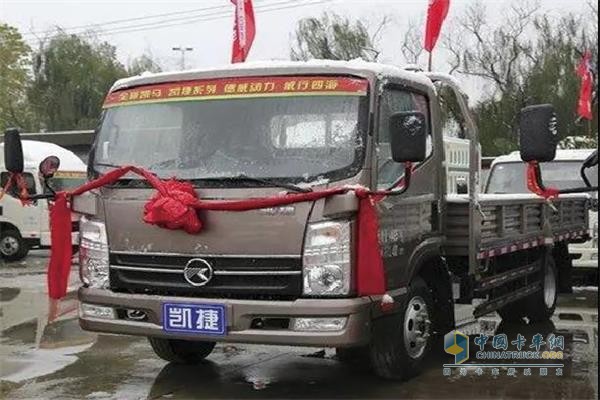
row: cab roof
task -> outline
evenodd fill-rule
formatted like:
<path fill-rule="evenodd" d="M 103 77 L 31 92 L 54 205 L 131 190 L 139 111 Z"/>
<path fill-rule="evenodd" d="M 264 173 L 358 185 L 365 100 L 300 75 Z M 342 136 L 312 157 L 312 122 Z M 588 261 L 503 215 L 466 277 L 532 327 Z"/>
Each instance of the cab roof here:
<path fill-rule="evenodd" d="M 22 144 L 24 160 L 24 170 L 37 170 L 40 162 L 45 158 L 51 155 L 59 157 L 60 161 L 60 171 L 66 171 L 81 172 L 86 171 L 86 164 L 77 156 L 71 151 L 52 143 L 37 141 L 23 140 Z M 4 144 L 0 142 L 0 169 L 4 168 Z"/>
<path fill-rule="evenodd" d="M 358 59 L 350 61 L 324 60 L 296 61 L 274 61 L 252 62 L 233 64 L 217 67 L 184 71 L 153 73 L 143 73 L 137 76 L 118 80 L 111 88 L 111 92 L 132 87 L 151 84 L 201 79 L 256 76 L 315 75 L 319 74 L 328 75 L 350 75 L 364 78 L 372 81 L 376 79 L 396 78 L 428 89 L 435 90 L 432 81 L 422 71 L 408 70 L 392 65 L 368 62 Z"/>
<path fill-rule="evenodd" d="M 557 150 L 556 154 L 555 161 L 583 161 L 590 155 L 591 155 L 594 149 L 571 149 L 567 150 Z M 499 156 L 493 161 L 492 166 L 499 163 L 518 162 L 522 162 L 521 156 L 519 151 L 515 151 L 507 155 Z"/>

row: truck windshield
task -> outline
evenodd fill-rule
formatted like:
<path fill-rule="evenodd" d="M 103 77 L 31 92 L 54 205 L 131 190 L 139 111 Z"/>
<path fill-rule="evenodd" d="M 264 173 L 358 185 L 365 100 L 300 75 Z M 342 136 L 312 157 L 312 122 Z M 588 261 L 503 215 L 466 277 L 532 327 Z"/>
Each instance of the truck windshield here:
<path fill-rule="evenodd" d="M 521 162 L 509 162 L 495 165 L 490 173 L 486 192 L 494 194 L 505 194 L 528 193 L 526 178 L 526 165 Z M 586 186 L 580 175 L 580 170 L 583 160 L 577 161 L 556 161 L 549 163 L 541 163 L 541 167 L 544 184 L 548 187 L 555 187 L 559 189 L 569 189 Z M 598 166 L 587 170 L 587 174 L 593 184 L 598 182 Z"/>
<path fill-rule="evenodd" d="M 250 177 L 297 182 L 311 182 L 317 180 L 339 180 L 356 174 L 362 165 L 364 154 L 363 150 L 368 112 L 368 101 L 365 95 L 324 94 L 314 95 L 307 93 L 301 96 L 265 96 L 210 99 L 128 104 L 107 108 L 98 136 L 92 163 L 93 169 L 101 173 L 111 166 L 131 164 L 147 168 L 162 178 L 176 177 L 180 179 L 197 180 L 210 184 L 211 179 L 244 175 Z"/>

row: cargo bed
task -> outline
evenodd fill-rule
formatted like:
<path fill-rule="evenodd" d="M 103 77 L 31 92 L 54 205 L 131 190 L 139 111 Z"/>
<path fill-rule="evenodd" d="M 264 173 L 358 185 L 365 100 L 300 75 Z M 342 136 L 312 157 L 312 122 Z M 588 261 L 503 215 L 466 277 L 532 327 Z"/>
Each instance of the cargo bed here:
<path fill-rule="evenodd" d="M 480 224 L 475 230 L 474 245 L 477 251 L 477 258 L 482 259 L 538 246 L 556 241 L 583 239 L 588 235 L 588 207 L 591 197 L 585 194 L 565 195 L 549 203 L 539 196 L 527 194 L 515 195 L 482 194 L 478 197 L 481 211 L 475 220 Z M 445 225 L 445 253 L 449 256 L 469 256 L 469 197 L 465 195 L 448 195 L 446 199 L 447 209 Z M 546 225 L 543 221 L 550 221 Z"/>

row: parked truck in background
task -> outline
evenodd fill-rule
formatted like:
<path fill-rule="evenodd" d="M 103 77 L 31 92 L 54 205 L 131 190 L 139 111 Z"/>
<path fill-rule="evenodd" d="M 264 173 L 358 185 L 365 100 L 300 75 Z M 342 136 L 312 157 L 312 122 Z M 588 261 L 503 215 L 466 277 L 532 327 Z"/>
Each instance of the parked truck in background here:
<path fill-rule="evenodd" d="M 91 331 L 147 336 L 154 351 L 167 362 L 196 363 L 209 355 L 217 342 L 228 342 L 335 347 L 341 358 L 364 357 L 379 376 L 403 380 L 418 373 L 431 351 L 437 338 L 454 329 L 454 303 L 481 299 L 474 309 L 475 317 L 496 311 L 505 319 L 547 320 L 554 312 L 561 272 L 570 267 L 562 258 L 570 241 L 587 237 L 589 196 L 580 194 L 562 196 L 551 204 L 534 194 L 480 194 L 480 148 L 466 96 L 452 77 L 363 62 L 247 63 L 219 69 L 154 74 L 118 81 L 109 92 L 89 163 L 90 180 L 128 163 L 138 165 L 163 178 L 175 177 L 192 183 L 203 200 L 239 200 L 336 187 L 390 191 L 377 199 L 379 238 L 385 273 L 385 294 L 358 295 L 357 248 L 362 233 L 357 220 L 359 201 L 353 191 L 309 202 L 243 212 L 200 211 L 204 228 L 197 236 L 144 224 L 140 211 L 154 192 L 146 182 L 133 175 L 73 200 L 73 210 L 82 214 L 80 264 L 80 326 Z M 459 152 L 453 164 L 468 182 L 450 188 L 447 136 L 459 147 L 468 143 L 468 163 Z M 533 123 L 524 127 L 525 134 L 545 134 L 552 128 L 547 111 L 529 111 Z M 449 113 L 442 104 L 457 104 Z"/>
<path fill-rule="evenodd" d="M 17 261 L 25 258 L 30 249 L 43 248 L 50 248 L 50 235 L 47 200 L 38 201 L 24 208 L 18 198 L 18 188 L 13 184 L 11 189 L 0 198 L 0 259 L 8 261 Z M 22 144 L 25 170 L 23 174 L 29 195 L 33 196 L 48 191 L 38 174 L 38 167 L 41 161 L 51 155 L 59 156 L 61 160 L 61 167 L 54 177 L 48 181 L 51 188 L 58 191 L 81 185 L 86 179 L 86 164 L 72 152 L 57 145 L 45 142 L 24 140 Z M 4 144 L 0 142 L 0 194 L 8 181 L 9 174 L 4 165 Z M 78 224 L 74 216 L 72 240 L 74 246 L 78 245 Z"/>
<path fill-rule="evenodd" d="M 570 244 L 569 249 L 578 282 L 598 284 L 598 193 L 594 193 L 593 202 L 589 212 L 589 227 L 591 239 L 587 241 L 576 241 Z M 540 165 L 546 185 L 564 189 L 579 187 L 584 184 L 580 172 L 581 164 L 595 151 L 591 149 L 580 149 L 576 150 L 558 150 L 554 161 Z M 524 177 L 526 165 L 521 159 L 519 152 L 514 152 L 508 155 L 497 157 L 492 164 L 491 171 L 485 186 L 485 192 L 491 194 L 508 194 L 527 193 L 528 191 Z M 598 179 L 598 166 L 589 170 L 590 180 L 597 185 Z"/>

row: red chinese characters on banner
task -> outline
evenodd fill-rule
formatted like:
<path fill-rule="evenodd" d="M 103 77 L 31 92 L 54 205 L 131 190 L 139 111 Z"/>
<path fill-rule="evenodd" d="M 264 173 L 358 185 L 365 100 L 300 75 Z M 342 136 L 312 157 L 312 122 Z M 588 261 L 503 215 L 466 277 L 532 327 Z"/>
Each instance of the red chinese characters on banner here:
<path fill-rule="evenodd" d="M 303 77 L 297 76 L 291 77 L 290 76 L 278 77 L 225 78 L 221 79 L 186 81 L 143 86 L 112 92 L 105 99 L 104 108 L 122 105 L 159 102 L 193 100 L 202 100 L 214 98 L 241 97 L 290 96 L 308 94 L 320 95 L 325 94 L 337 95 L 342 94 L 362 96 L 367 94 L 368 80 L 346 77 L 327 77 L 315 76 Z"/>

